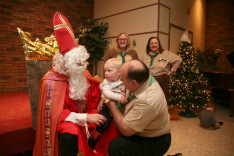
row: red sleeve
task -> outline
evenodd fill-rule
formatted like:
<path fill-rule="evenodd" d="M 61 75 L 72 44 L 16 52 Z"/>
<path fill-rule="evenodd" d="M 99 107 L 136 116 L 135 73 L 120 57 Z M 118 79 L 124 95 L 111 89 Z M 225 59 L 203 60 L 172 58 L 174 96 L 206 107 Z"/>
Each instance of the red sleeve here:
<path fill-rule="evenodd" d="M 79 135 L 77 134 L 79 130 L 78 131 L 79 127 L 74 123 L 70 122 L 64 122 L 67 117 L 69 116 L 71 112 L 78 112 L 78 110 L 75 106 L 74 100 L 70 99 L 69 96 L 69 86 L 67 83 L 67 86 L 65 94 L 64 104 L 64 108 L 61 115 L 59 124 L 57 128 L 57 131 L 61 133 L 70 133 L 75 135 Z"/>
<path fill-rule="evenodd" d="M 97 81 L 93 79 L 93 78 L 88 72 L 87 70 L 86 72 L 86 77 L 88 82 L 90 86 L 87 91 L 86 94 L 86 98 L 88 106 L 88 111 L 87 111 L 88 113 L 97 112 L 97 110 L 96 110 L 98 105 L 101 93 L 99 85 L 101 83 Z"/>

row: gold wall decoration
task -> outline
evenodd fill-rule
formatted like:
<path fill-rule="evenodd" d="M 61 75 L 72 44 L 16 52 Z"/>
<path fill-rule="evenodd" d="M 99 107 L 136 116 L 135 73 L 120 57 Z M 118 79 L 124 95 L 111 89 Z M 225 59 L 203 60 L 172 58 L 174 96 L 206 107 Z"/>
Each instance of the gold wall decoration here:
<path fill-rule="evenodd" d="M 46 43 L 45 44 L 41 42 L 39 38 L 35 38 L 37 39 L 33 42 L 31 39 L 31 35 L 29 32 L 25 32 L 23 31 L 19 28 L 17 28 L 19 34 L 23 43 L 24 52 L 25 54 L 26 60 L 52 60 L 53 56 L 58 52 L 59 52 L 59 47 L 56 39 L 54 35 L 53 34 L 49 37 L 45 37 L 45 39 L 44 39 Z"/>

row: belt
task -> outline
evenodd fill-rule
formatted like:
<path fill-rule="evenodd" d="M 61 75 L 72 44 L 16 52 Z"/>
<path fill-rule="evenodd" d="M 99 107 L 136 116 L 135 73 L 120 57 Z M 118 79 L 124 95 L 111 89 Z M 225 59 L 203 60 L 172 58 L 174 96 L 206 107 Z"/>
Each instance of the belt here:
<path fill-rule="evenodd" d="M 154 76 L 155 79 L 161 79 L 167 76 L 167 74 L 165 74 L 158 76 Z"/>

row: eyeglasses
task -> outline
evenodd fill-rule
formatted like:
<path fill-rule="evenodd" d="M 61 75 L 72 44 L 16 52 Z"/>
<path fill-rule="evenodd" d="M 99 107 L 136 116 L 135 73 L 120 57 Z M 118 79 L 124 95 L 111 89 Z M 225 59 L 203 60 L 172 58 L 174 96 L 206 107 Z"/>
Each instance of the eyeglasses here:
<path fill-rule="evenodd" d="M 118 41 L 127 41 L 127 38 L 119 38 Z"/>

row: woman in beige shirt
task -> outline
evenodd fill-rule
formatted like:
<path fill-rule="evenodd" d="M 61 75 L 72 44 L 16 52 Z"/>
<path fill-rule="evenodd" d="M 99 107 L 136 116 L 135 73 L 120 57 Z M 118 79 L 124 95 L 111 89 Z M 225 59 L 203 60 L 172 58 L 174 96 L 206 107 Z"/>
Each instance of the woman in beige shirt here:
<path fill-rule="evenodd" d="M 159 83 L 165 95 L 167 102 L 169 102 L 169 76 L 171 76 L 179 67 L 182 61 L 182 58 L 179 56 L 167 50 L 164 50 L 161 45 L 160 40 L 159 41 L 158 37 L 152 37 L 150 38 L 149 39 L 146 48 L 146 54 L 143 58 L 142 61 L 146 64 L 150 71 L 151 75 L 155 77 L 155 78 Z"/>
<path fill-rule="evenodd" d="M 122 64 L 123 64 L 127 61 L 132 60 L 138 60 L 138 55 L 136 51 L 132 48 L 131 44 L 130 39 L 127 33 L 123 32 L 117 36 L 116 41 L 117 46 L 113 48 L 108 51 L 105 57 L 105 63 L 108 59 L 113 58 L 120 58 L 122 60 Z"/>

